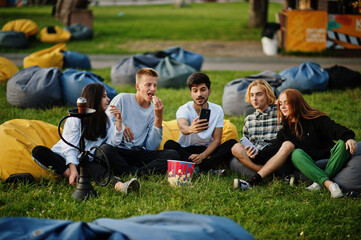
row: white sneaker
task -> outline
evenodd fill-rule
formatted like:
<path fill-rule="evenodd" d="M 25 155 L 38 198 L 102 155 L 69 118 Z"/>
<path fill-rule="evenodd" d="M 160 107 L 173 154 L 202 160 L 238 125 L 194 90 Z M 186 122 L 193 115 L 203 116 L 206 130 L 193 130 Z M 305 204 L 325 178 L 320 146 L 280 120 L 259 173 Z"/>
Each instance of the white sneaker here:
<path fill-rule="evenodd" d="M 139 181 L 135 178 L 132 178 L 132 179 L 128 181 L 123 183 L 122 189 L 119 191 L 125 194 L 129 193 L 130 192 L 135 192 L 139 191 L 140 185 Z"/>
<path fill-rule="evenodd" d="M 295 183 L 296 180 L 293 174 L 289 174 L 291 175 L 287 175 L 284 179 L 286 184 L 290 184 L 288 185 L 293 186 L 295 185 Z"/>
<path fill-rule="evenodd" d="M 291 174 L 290 181 L 289 182 L 290 186 L 294 186 L 295 184 L 295 177 L 292 175 Z"/>
<path fill-rule="evenodd" d="M 243 180 L 239 179 L 235 178 L 237 179 L 234 179 L 233 184 L 233 188 L 235 189 L 239 189 L 244 190 L 249 189 L 249 183 Z"/>
<path fill-rule="evenodd" d="M 338 198 L 343 197 L 343 194 L 337 183 L 334 183 L 329 186 L 329 190 L 331 193 L 332 198 Z"/>
<path fill-rule="evenodd" d="M 314 182 L 313 184 L 305 188 L 306 190 L 313 191 L 317 191 L 321 189 L 321 185 L 317 184 L 319 183 Z"/>

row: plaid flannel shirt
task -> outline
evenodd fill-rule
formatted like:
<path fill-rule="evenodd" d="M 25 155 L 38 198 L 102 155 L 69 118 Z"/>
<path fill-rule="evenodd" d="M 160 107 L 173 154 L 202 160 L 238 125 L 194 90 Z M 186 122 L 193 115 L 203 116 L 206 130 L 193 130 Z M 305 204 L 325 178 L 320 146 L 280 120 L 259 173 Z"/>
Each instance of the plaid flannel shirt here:
<path fill-rule="evenodd" d="M 274 106 L 270 106 L 262 112 L 256 111 L 245 118 L 243 129 L 243 136 L 247 137 L 259 150 L 263 149 L 265 146 L 269 145 L 271 140 L 275 139 L 278 132 L 281 126 L 277 124 L 277 105 L 272 105 Z"/>

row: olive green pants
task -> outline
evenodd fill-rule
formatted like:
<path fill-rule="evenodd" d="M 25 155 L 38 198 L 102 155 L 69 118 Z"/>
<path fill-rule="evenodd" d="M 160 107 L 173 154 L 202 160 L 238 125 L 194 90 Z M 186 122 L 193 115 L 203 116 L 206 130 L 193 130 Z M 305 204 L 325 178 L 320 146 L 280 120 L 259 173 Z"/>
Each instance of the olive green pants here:
<path fill-rule="evenodd" d="M 346 148 L 345 141 L 339 140 L 331 150 L 331 155 L 329 160 L 326 166 L 325 170 L 320 169 L 314 162 L 314 161 L 306 152 L 301 149 L 295 149 L 292 154 L 291 158 L 293 163 L 296 168 L 300 170 L 303 174 L 318 184 L 323 185 L 324 181 L 334 177 L 343 167 L 349 159 L 351 155 L 349 151 Z"/>

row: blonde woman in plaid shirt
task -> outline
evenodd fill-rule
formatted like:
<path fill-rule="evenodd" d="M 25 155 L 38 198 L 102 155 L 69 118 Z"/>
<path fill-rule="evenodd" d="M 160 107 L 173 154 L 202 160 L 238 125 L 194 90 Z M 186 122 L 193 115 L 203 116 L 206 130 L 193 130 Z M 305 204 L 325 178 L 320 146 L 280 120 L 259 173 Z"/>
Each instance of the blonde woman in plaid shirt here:
<path fill-rule="evenodd" d="M 256 111 L 245 118 L 243 130 L 243 136 L 247 137 L 255 146 L 259 150 L 258 152 L 252 147 L 246 147 L 240 143 L 235 144 L 232 148 L 232 154 L 245 166 L 257 172 L 248 182 L 238 179 L 234 179 L 233 186 L 235 188 L 247 189 L 251 184 L 251 186 L 259 184 L 263 178 L 265 178 L 279 169 L 287 162 L 287 170 L 291 172 L 294 168 L 291 161 L 287 161 L 290 155 L 294 149 L 294 145 L 288 141 L 284 142 L 280 145 L 274 144 L 270 144 L 276 137 L 280 127 L 277 122 L 277 108 L 275 104 L 276 100 L 272 87 L 265 80 L 255 80 L 248 87 L 245 99 L 247 102 L 252 104 Z"/>

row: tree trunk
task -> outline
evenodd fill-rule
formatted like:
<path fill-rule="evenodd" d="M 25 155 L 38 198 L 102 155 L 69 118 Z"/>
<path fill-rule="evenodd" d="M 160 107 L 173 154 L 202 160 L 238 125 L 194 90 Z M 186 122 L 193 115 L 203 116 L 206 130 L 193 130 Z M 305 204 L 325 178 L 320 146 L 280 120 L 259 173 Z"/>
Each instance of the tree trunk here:
<path fill-rule="evenodd" d="M 250 10 L 250 14 L 249 21 L 248 23 L 249 27 L 264 27 L 267 21 L 268 11 L 268 0 L 249 0 Z"/>

